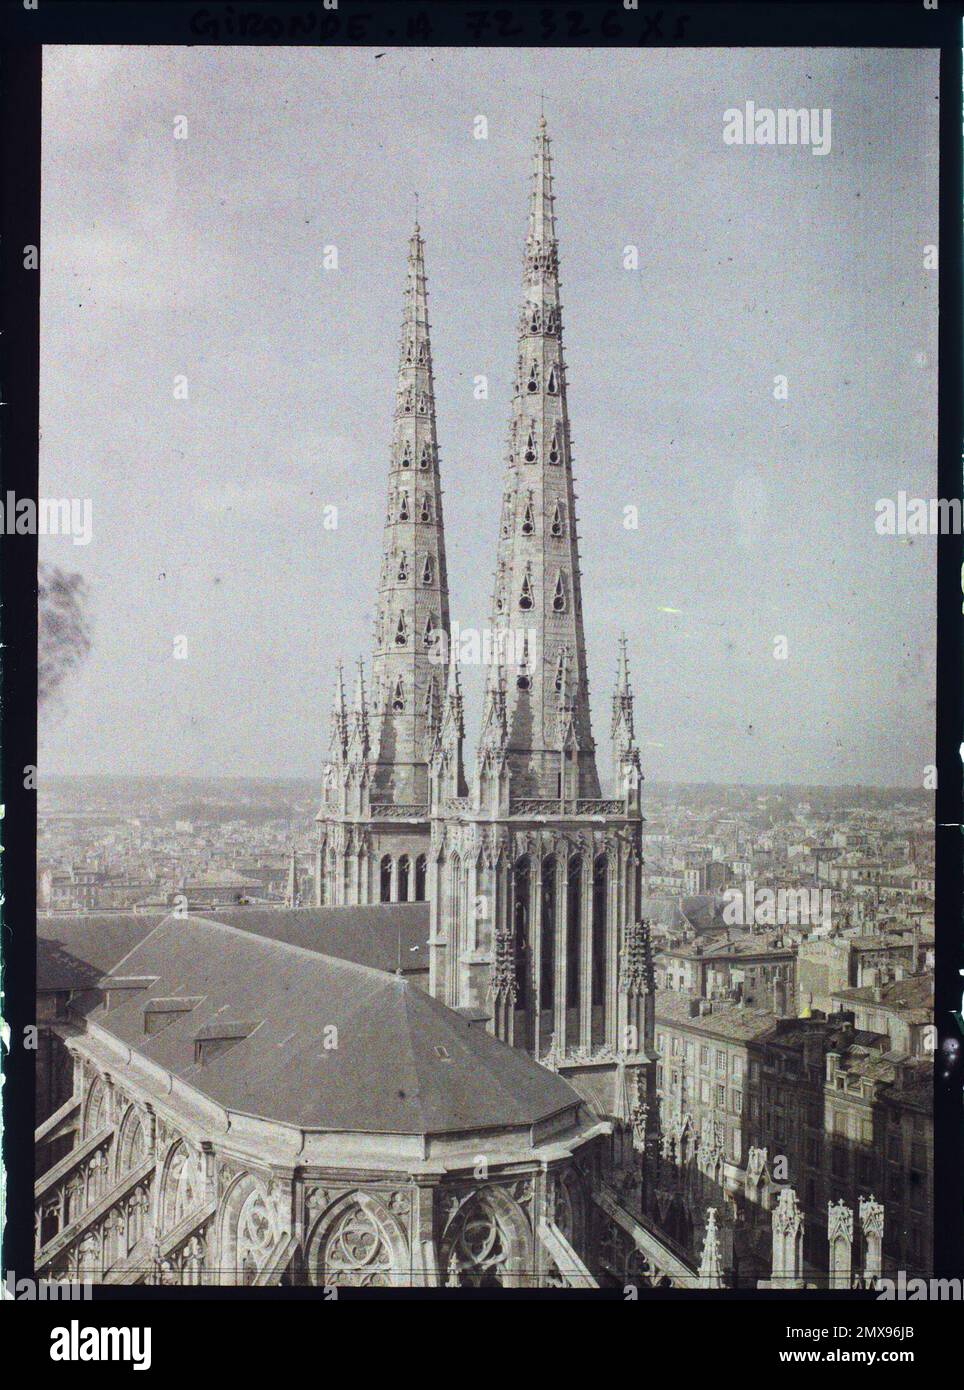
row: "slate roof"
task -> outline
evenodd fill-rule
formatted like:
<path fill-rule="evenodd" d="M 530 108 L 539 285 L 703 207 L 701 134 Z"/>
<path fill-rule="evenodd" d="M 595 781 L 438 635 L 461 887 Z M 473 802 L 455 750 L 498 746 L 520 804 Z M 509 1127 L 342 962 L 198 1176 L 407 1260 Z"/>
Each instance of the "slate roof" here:
<path fill-rule="evenodd" d="M 203 917 L 310 950 L 394 973 L 400 964 L 404 974 L 428 972 L 429 903 L 287 909 L 283 907 L 241 907 L 205 910 Z M 38 915 L 38 989 L 83 988 L 111 968 L 169 914 L 167 910 L 150 914 L 126 913 L 62 915 Z"/>
<path fill-rule="evenodd" d="M 163 914 L 118 913 L 67 916 L 39 915 L 37 921 L 37 989 L 42 991 L 90 988 L 94 981 L 109 971 L 163 919 Z"/>
<path fill-rule="evenodd" d="M 406 979 L 207 919 L 167 917 L 124 957 L 118 976 L 154 978 L 148 988 L 112 992 L 107 1013 L 90 997 L 89 1009 L 99 1026 L 225 1108 L 311 1130 L 426 1135 L 532 1125 L 580 1104 L 570 1084 L 520 1051 L 508 1047 Z M 195 1039 L 219 1019 L 254 1025 L 251 1032 L 202 1064 L 196 1060 Z M 144 1033 L 144 1007 L 155 997 L 168 1001 L 181 996 L 203 996 L 203 1002 L 189 1012 L 171 1014 L 171 1022 L 157 1033 Z M 337 1028 L 337 1047 L 326 1046 L 332 1039 L 331 1027 Z"/>
<path fill-rule="evenodd" d="M 270 938 L 377 969 L 393 972 L 400 966 L 404 973 L 429 970 L 430 905 L 426 902 L 361 906 L 296 908 L 292 909 L 245 907 L 204 910 L 204 917 Z"/>

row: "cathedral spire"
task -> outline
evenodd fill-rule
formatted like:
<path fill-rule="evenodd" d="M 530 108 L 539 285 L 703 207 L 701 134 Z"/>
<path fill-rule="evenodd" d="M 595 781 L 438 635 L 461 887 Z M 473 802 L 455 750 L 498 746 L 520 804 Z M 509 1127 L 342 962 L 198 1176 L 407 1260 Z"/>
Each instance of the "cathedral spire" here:
<path fill-rule="evenodd" d="M 590 719 L 574 489 L 564 363 L 551 152 L 547 124 L 542 117 L 535 139 L 525 252 L 523 300 L 518 329 L 518 356 L 496 573 L 493 621 L 510 674 L 502 689 L 507 749 L 513 796 L 563 796 L 559 751 L 564 742 L 571 749 L 570 768 L 576 786 L 568 794 L 590 798 L 600 796 Z M 559 688 L 561 663 L 565 666 L 565 690 Z"/>
<path fill-rule="evenodd" d="M 434 740 L 437 709 L 430 688 L 438 673 L 438 651 L 446 649 L 449 629 L 449 606 L 423 240 L 417 220 L 410 239 L 389 475 L 388 508 L 384 534 L 382 571 L 376 612 L 373 681 L 376 705 L 372 713 L 373 799 L 384 802 L 428 803 L 428 764 Z"/>

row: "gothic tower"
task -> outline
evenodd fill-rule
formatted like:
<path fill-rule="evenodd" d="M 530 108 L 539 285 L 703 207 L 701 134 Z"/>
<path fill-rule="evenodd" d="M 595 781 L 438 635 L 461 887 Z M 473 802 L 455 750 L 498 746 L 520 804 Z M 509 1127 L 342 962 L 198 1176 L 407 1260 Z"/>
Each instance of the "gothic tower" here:
<path fill-rule="evenodd" d="M 544 119 L 536 137 L 524 265 L 523 296 L 518 327 L 518 354 L 498 548 L 491 626 L 503 665 L 507 760 L 515 796 L 576 798 L 600 797 L 590 720 L 576 514 L 563 348 L 559 272 L 549 140 Z"/>
<path fill-rule="evenodd" d="M 639 915 L 641 850 L 640 779 L 625 647 L 621 650 L 612 728 L 616 781 L 611 798 L 601 798 L 591 726 L 559 288 L 559 271 L 549 137 L 542 119 L 535 142 L 515 380 L 480 739 L 471 792 L 437 782 L 432 799 L 430 989 L 448 1005 L 485 1010 L 492 1030 L 511 1045 L 526 1048 L 619 1118 L 628 1076 L 634 1074 L 641 1106 L 655 1114 L 653 973 L 646 969 L 649 931 Z M 448 766 L 461 766 L 461 722 L 448 718 Z"/>
<path fill-rule="evenodd" d="M 347 711 L 343 678 L 339 667 L 333 708 L 331 757 L 325 771 L 323 804 L 317 818 L 319 837 L 317 876 L 319 902 L 342 904 L 425 899 L 427 890 L 429 826 L 430 761 L 438 739 L 445 705 L 449 607 L 423 240 L 417 223 L 411 238 L 397 381 L 382 562 L 375 615 L 371 690 L 367 692 L 363 666 L 360 662 L 351 712 Z"/>

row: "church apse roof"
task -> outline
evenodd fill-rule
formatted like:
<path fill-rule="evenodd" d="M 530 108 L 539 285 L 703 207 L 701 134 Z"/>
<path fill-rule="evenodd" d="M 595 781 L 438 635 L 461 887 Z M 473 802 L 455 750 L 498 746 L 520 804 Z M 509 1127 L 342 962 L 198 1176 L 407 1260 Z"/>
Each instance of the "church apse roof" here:
<path fill-rule="evenodd" d="M 127 954 L 118 973 L 148 981 L 141 989 L 109 992 L 109 1008 L 92 1010 L 92 1021 L 223 1108 L 305 1129 L 330 1132 L 426 1135 L 530 1127 L 572 1108 L 574 1120 L 580 1098 L 567 1082 L 520 1051 L 509 1048 L 402 977 L 327 956 L 206 919 L 169 917 Z M 201 998 L 191 1010 L 170 1012 L 166 1027 L 147 1033 L 144 1014 L 153 999 Z M 217 1022 L 245 1021 L 214 1049 L 199 1044 L 217 1034 Z"/>

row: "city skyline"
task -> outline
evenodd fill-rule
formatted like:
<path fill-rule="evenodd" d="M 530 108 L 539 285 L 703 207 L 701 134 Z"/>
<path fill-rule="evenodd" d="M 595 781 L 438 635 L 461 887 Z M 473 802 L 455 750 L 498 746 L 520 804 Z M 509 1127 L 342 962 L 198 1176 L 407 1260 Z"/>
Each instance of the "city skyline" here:
<path fill-rule="evenodd" d="M 481 627 L 488 623 L 502 462 L 532 108 L 531 80 L 512 55 L 497 79 L 491 55 L 405 56 L 408 72 L 375 79 L 372 54 L 351 54 L 319 104 L 309 54 L 58 52 L 47 64 L 54 133 L 45 147 L 45 224 L 59 254 L 44 279 L 42 491 L 93 496 L 94 540 L 85 549 L 46 539 L 41 555 L 87 578 L 94 638 L 91 656 L 41 718 L 41 772 L 218 773 L 238 762 L 262 776 L 319 776 L 329 742 L 330 672 L 335 659 L 369 651 L 377 577 L 372 562 L 383 514 L 399 304 L 413 206 L 406 182 L 421 186 L 454 622 Z M 614 64 L 619 94 L 710 80 L 676 125 L 654 100 L 655 130 L 694 163 L 688 187 L 645 146 L 635 149 L 645 173 L 625 182 L 632 127 L 597 54 L 550 54 L 557 90 L 546 102 L 556 161 L 576 484 L 584 493 L 580 531 L 593 728 L 604 771 L 617 632 L 627 628 L 644 774 L 652 784 L 688 767 L 681 784 L 915 787 L 933 758 L 933 540 L 912 547 L 873 534 L 875 498 L 934 485 L 936 287 L 903 262 L 937 205 L 924 98 L 937 66 L 891 54 L 788 53 L 761 55 L 652 55 Z M 750 167 L 720 141 L 717 120 L 740 85 L 794 94 L 801 73 L 824 88 L 807 99 L 832 106 L 843 175 L 799 150 Z M 242 77 L 255 60 L 273 70 L 257 93 L 286 93 L 267 136 L 303 158 L 306 111 L 327 134 L 350 132 L 367 159 L 343 194 L 315 162 L 303 183 L 256 168 L 221 118 L 249 112 Z M 847 237 L 871 236 L 865 262 L 831 278 L 819 247 L 794 245 L 795 285 L 771 240 L 787 213 L 750 203 L 761 194 L 828 219 Z M 721 308 L 665 273 L 696 260 L 704 276 L 728 247 L 747 279 L 714 265 Z M 89 192 L 56 180 L 83 121 L 94 121 Z M 898 152 L 887 148 L 872 92 L 887 83 L 912 127 Z M 735 374 L 691 346 L 687 315 L 699 312 L 709 341 L 741 358 Z M 430 80 L 446 119 L 436 134 L 406 105 Z M 476 141 L 456 76 L 472 74 L 490 139 Z M 714 196 L 716 240 L 695 238 L 694 188 Z M 804 387 L 804 405 L 770 400 L 769 380 L 781 368 Z M 915 349 L 892 357 L 870 319 L 905 327 Z M 612 174 L 590 138 L 601 110 L 613 118 Z M 481 705 L 481 672 L 464 672 L 470 745 Z M 271 315 L 266 343 L 248 336 L 243 306 L 256 302 Z M 624 271 L 621 253 L 634 240 L 656 275 Z M 292 303 L 291 278 L 319 304 L 307 325 Z M 326 277 L 319 263 L 329 240 L 342 247 L 341 270 Z M 116 434 L 122 424 L 156 461 L 139 464 Z M 188 112 L 183 160 L 164 118 Z M 892 612 L 909 609 L 903 657 L 895 650 Z M 647 197 L 647 189 L 686 202 L 690 222 Z M 225 79 L 217 92 L 198 93 L 197 63 Z M 860 301 L 862 361 L 844 348 Z M 439 173 L 449 156 L 466 184 L 458 197 Z M 192 385 L 188 402 L 166 401 L 178 370 Z M 403 167 L 398 148 L 416 128 L 423 147 Z M 245 511 L 265 524 L 248 542 L 234 520 Z M 580 101 L 558 95 L 566 72 L 583 80 Z M 119 102 L 109 78 L 122 64 L 133 85 Z M 758 326 L 740 336 L 731 326 L 738 303 Z M 762 224 L 724 232 L 741 206 Z M 229 234 L 201 266 L 196 243 Z M 837 312 L 812 299 L 815 282 L 838 298 Z M 848 455 L 837 471 L 814 460 L 835 448 Z M 322 529 L 323 506 L 339 506 L 339 529 Z M 645 405 L 625 350 L 639 352 Z M 171 658 L 175 635 L 188 636 L 188 660 Z M 639 507 L 639 530 L 623 528 L 624 507 Z M 790 660 L 774 660 L 773 642 L 786 633 Z M 472 397 L 477 374 L 488 376 L 488 400 Z M 809 314 L 824 335 L 800 342 Z M 215 213 L 220 178 L 232 211 Z M 192 332 L 159 293 L 167 285 Z M 331 197 L 317 228 L 318 185 Z M 890 396 L 899 359 L 901 411 Z M 320 380 L 304 393 L 304 361 Z M 61 321 L 82 335 L 62 345 Z M 158 278 L 144 278 L 148 244 Z M 864 408 L 847 404 L 858 379 Z M 125 381 L 138 391 L 117 408 Z"/>

